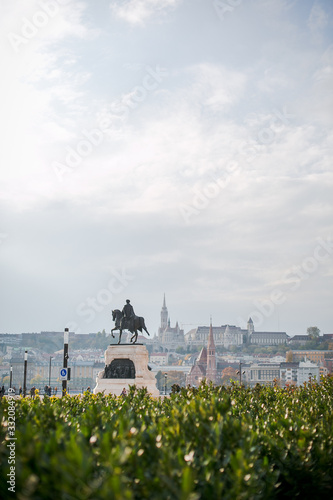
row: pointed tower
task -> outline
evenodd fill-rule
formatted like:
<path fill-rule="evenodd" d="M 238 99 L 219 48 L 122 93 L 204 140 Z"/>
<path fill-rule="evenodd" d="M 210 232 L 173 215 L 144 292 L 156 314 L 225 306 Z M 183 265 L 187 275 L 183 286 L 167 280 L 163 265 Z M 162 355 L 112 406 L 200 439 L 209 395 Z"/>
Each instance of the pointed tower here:
<path fill-rule="evenodd" d="M 167 328 L 168 324 L 168 310 L 166 306 L 165 294 L 164 293 L 163 307 L 162 305 L 161 314 L 161 325 L 160 330 L 163 331 Z"/>
<path fill-rule="evenodd" d="M 247 323 L 247 329 L 249 334 L 253 333 L 254 329 L 254 326 L 252 318 L 250 317 Z"/>
<path fill-rule="evenodd" d="M 212 320 L 210 320 L 210 326 L 208 339 L 207 352 L 207 360 L 206 381 L 209 382 L 209 381 L 213 382 L 213 384 L 217 382 L 217 378 L 216 357 L 216 352 L 213 334 L 212 325 Z"/>
<path fill-rule="evenodd" d="M 250 317 L 247 323 L 246 343 L 249 344 L 251 343 L 251 336 L 254 331 L 254 326 L 252 318 Z"/>

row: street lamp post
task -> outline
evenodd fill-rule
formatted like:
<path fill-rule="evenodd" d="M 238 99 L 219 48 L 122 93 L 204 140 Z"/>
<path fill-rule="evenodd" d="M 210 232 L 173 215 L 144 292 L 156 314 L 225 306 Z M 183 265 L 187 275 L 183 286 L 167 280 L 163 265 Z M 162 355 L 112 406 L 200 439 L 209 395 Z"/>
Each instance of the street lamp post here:
<path fill-rule="evenodd" d="M 49 386 L 51 386 L 51 361 L 53 358 L 54 357 L 50 356 L 49 365 Z"/>
<path fill-rule="evenodd" d="M 11 364 L 10 369 L 10 381 L 9 386 L 11 390 L 12 387 L 12 380 L 13 368 Z"/>
<path fill-rule="evenodd" d="M 67 328 L 65 328 L 64 335 L 64 351 L 63 364 L 63 368 L 67 368 L 68 362 L 68 349 L 69 333 L 69 329 Z M 64 396 L 66 394 L 67 390 L 67 380 L 63 380 L 62 383 L 62 396 Z"/>
<path fill-rule="evenodd" d="M 167 373 L 164 374 L 165 380 L 165 396 L 167 393 Z"/>
<path fill-rule="evenodd" d="M 23 395 L 25 398 L 26 394 L 26 388 L 27 370 L 27 366 L 28 352 L 29 351 L 25 350 L 24 359 L 24 374 L 23 391 Z"/>
<path fill-rule="evenodd" d="M 240 387 L 242 384 L 242 371 L 241 367 L 243 363 L 241 361 L 239 364 L 239 371 L 238 369 L 237 374 L 239 374 L 240 378 Z M 245 374 L 245 371 L 243 371 L 243 374 Z"/>

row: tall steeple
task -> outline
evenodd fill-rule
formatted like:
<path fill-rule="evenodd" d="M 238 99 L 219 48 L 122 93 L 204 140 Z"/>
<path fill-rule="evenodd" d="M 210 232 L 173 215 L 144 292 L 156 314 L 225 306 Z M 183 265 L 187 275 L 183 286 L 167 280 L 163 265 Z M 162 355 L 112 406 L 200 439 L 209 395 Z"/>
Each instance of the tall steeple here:
<path fill-rule="evenodd" d="M 254 326 L 252 318 L 250 317 L 247 323 L 247 331 L 245 337 L 246 343 L 249 344 L 250 344 L 251 340 L 251 336 L 254 331 Z"/>
<path fill-rule="evenodd" d="M 163 331 L 167 328 L 168 324 L 168 310 L 166 306 L 165 292 L 164 294 L 163 305 L 161 311 L 161 331 Z"/>
<path fill-rule="evenodd" d="M 215 342 L 214 341 L 212 325 L 212 319 L 210 319 L 210 326 L 208 339 L 207 350 L 207 361 L 206 380 L 207 382 L 211 381 L 214 383 L 218 382 L 217 381 L 216 354 Z"/>
<path fill-rule="evenodd" d="M 254 326 L 252 318 L 250 317 L 247 323 L 247 329 L 249 334 L 253 333 L 254 329 Z"/>

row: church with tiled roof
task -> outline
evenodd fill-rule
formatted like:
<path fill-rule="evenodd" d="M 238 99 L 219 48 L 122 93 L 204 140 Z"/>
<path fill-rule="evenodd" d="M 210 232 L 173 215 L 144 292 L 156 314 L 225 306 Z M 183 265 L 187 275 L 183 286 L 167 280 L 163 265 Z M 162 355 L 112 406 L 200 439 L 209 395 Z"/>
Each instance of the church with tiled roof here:
<path fill-rule="evenodd" d="M 158 340 L 160 344 L 168 349 L 175 349 L 178 347 L 185 347 L 184 330 L 179 327 L 178 321 L 176 322 L 175 327 L 171 327 L 170 320 L 166 304 L 165 293 L 164 295 L 163 303 L 161 311 L 161 324 L 158 330 Z"/>
<path fill-rule="evenodd" d="M 205 347 L 202 348 L 196 362 L 192 367 L 186 378 L 186 385 L 190 385 L 196 387 L 200 385 L 201 381 L 205 380 L 214 384 L 218 384 L 218 378 L 216 358 L 216 354 L 212 323 L 211 321 L 210 323 L 207 348 Z"/>

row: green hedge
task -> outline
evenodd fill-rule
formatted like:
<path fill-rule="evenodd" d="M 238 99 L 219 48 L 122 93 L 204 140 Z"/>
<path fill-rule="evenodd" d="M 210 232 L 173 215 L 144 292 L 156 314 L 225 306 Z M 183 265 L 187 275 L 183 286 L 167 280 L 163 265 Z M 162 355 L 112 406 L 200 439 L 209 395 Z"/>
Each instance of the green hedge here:
<path fill-rule="evenodd" d="M 7 481 L 9 454 L 7 424 L 8 402 L 3 398 L 0 408 L 1 421 L 0 448 L 1 477 L 0 498 L 85 500 L 90 499 L 144 499 L 155 500 L 240 499 L 333 498 L 333 378 L 327 376 L 321 383 L 286 389 L 258 386 L 252 389 L 235 385 L 228 388 L 203 385 L 198 389 L 190 388 L 182 389 L 163 400 L 151 399 L 145 390 L 136 391 L 133 386 L 127 398 L 87 394 L 81 396 L 37 399 L 23 398 L 16 401 L 16 479 L 15 494 L 9 491 Z"/>

